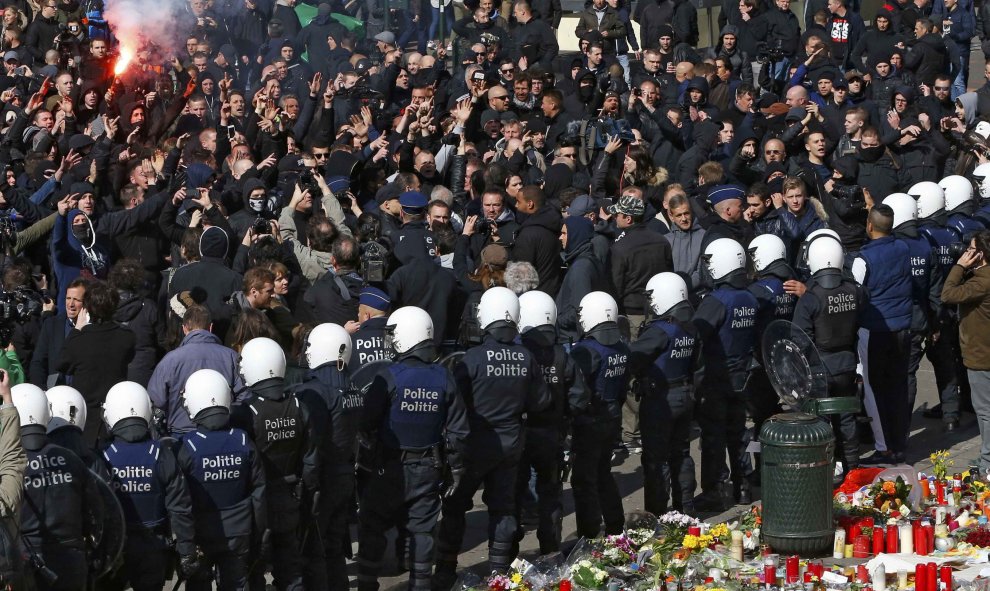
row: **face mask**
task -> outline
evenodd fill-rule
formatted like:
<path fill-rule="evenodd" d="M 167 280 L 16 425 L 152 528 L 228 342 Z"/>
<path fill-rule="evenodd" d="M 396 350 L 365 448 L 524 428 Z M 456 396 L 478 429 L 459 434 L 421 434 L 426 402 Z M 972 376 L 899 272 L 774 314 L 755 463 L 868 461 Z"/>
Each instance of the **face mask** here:
<path fill-rule="evenodd" d="M 249 207 L 253 212 L 258 213 L 262 213 L 266 199 L 263 197 L 259 197 L 257 198 L 249 198 Z"/>
<path fill-rule="evenodd" d="M 92 242 L 92 229 L 89 223 L 78 225 L 73 225 L 71 231 L 74 237 L 84 246 L 89 246 Z"/>
<path fill-rule="evenodd" d="M 864 147 L 858 147 L 858 153 L 861 160 L 870 163 L 876 162 L 884 153 L 884 146 Z"/>

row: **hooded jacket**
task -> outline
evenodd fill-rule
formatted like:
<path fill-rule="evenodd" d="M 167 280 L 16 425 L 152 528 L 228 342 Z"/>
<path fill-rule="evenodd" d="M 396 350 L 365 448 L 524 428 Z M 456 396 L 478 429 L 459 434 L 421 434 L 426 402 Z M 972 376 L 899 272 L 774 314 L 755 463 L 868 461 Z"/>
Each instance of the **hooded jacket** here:
<path fill-rule="evenodd" d="M 545 204 L 527 217 L 517 213 L 517 219 L 523 218 L 510 253 L 510 260 L 530 262 L 538 272 L 539 280 L 538 289 L 552 296 L 556 295 L 560 286 L 562 275 L 560 265 L 560 255 L 561 247 L 559 239 L 562 223 L 560 212 L 549 205 Z"/>
<path fill-rule="evenodd" d="M 194 300 L 202 302 L 209 308 L 214 320 L 214 331 L 219 335 L 224 335 L 228 326 L 230 317 L 230 308 L 226 305 L 232 294 L 242 288 L 242 276 L 228 267 L 226 262 L 227 246 L 227 235 L 220 227 L 212 226 L 205 230 L 200 240 L 200 260 L 188 264 L 176 270 L 168 287 L 167 294 L 169 299 L 184 291 L 190 291 Z"/>
<path fill-rule="evenodd" d="M 128 366 L 127 379 L 138 383 L 143 386 L 147 386 L 159 357 L 159 347 L 160 329 L 156 304 L 151 300 L 127 291 L 119 291 L 120 301 L 113 317 L 114 321 L 133 332 L 135 336 L 135 352 L 133 362 Z"/>
<path fill-rule="evenodd" d="M 65 290 L 72 281 L 81 275 L 98 278 L 105 278 L 110 268 L 110 242 L 107 236 L 98 235 L 91 219 L 79 209 L 73 209 L 65 216 L 57 216 L 52 239 L 52 256 L 54 271 L 59 289 L 58 308 L 64 309 Z M 72 222 L 79 216 L 85 217 L 85 223 L 77 230 Z"/>
<path fill-rule="evenodd" d="M 608 276 L 600 259 L 595 255 L 592 240 L 595 234 L 593 222 L 583 217 L 569 217 L 563 220 L 568 230 L 567 246 L 562 254 L 564 262 L 568 267 L 563 279 L 560 290 L 555 299 L 558 314 L 557 319 L 557 327 L 562 342 L 576 342 L 581 334 L 578 318 L 577 310 L 582 298 L 592 291 L 601 291 L 610 292 Z"/>

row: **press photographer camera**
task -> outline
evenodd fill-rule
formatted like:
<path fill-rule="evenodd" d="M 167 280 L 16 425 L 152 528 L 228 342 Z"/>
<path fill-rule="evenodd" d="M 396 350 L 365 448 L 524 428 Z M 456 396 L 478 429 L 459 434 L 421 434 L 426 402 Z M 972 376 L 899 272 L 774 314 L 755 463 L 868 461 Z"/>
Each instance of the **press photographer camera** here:
<path fill-rule="evenodd" d="M 40 318 L 46 294 L 40 293 L 25 287 L 21 287 L 12 290 L 0 291 L 0 348 L 5 349 L 10 345 L 18 325 Z"/>
<path fill-rule="evenodd" d="M 848 201 L 850 206 L 865 206 L 865 196 L 862 186 L 853 184 L 849 185 L 835 183 L 831 191 L 834 197 Z"/>
<path fill-rule="evenodd" d="M 772 46 L 765 42 L 758 43 L 756 59 L 760 64 L 774 63 L 783 60 L 785 56 L 782 47 L 782 40 L 776 40 Z"/>

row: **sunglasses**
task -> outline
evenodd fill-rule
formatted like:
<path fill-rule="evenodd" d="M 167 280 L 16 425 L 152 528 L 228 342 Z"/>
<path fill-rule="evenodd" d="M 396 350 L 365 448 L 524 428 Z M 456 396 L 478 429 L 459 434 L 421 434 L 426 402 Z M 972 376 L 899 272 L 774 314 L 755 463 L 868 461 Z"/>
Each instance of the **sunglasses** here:
<path fill-rule="evenodd" d="M 503 74 L 507 73 L 511 73 L 514 72 L 514 68 L 510 68 L 506 69 L 502 69 L 500 70 Z"/>
<path fill-rule="evenodd" d="M 765 150 L 765 154 L 770 155 L 775 155 L 783 153 L 779 150 L 774 150 L 770 149 L 772 150 Z"/>
<path fill-rule="evenodd" d="M 939 91 L 949 91 L 951 87 L 947 86 L 936 86 L 935 85 L 934 90 Z"/>

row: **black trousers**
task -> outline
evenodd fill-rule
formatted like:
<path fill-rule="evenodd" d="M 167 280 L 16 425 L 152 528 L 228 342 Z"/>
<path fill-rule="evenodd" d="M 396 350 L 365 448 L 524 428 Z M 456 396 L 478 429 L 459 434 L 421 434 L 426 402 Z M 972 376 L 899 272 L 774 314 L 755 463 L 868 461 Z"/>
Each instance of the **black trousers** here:
<path fill-rule="evenodd" d="M 562 451 L 562 433 L 559 428 L 526 428 L 526 442 L 522 458 L 519 464 L 519 473 L 516 484 L 517 509 L 520 505 L 519 501 L 527 492 L 531 471 L 535 473 L 538 517 L 537 536 L 540 546 L 540 554 L 547 554 L 559 550 L 562 533 L 562 511 L 561 498 L 562 492 L 561 473 Z"/>
<path fill-rule="evenodd" d="M 893 452 L 902 453 L 906 450 L 910 426 L 911 410 L 908 406 L 908 371 L 910 360 L 910 332 L 906 330 L 889 332 L 868 331 L 868 341 L 867 345 L 869 382 L 876 404 L 887 449 Z"/>
<path fill-rule="evenodd" d="M 624 516 L 621 497 L 611 471 L 611 455 L 614 443 L 621 429 L 621 413 L 617 408 L 615 413 L 595 415 L 593 420 L 574 424 L 572 428 L 571 460 L 572 464 L 571 483 L 574 501 L 578 535 L 591 539 L 599 535 L 604 520 L 605 534 L 620 534 L 624 525 Z"/>
<path fill-rule="evenodd" d="M 694 412 L 694 402 L 690 386 L 680 386 L 667 391 L 650 392 L 642 398 L 639 407 L 643 449 L 641 460 L 644 478 L 644 508 L 657 516 L 667 512 L 668 503 L 672 498 L 674 509 L 681 510 L 684 502 L 693 500 L 696 483 L 694 462 L 690 455 L 690 426 Z"/>

